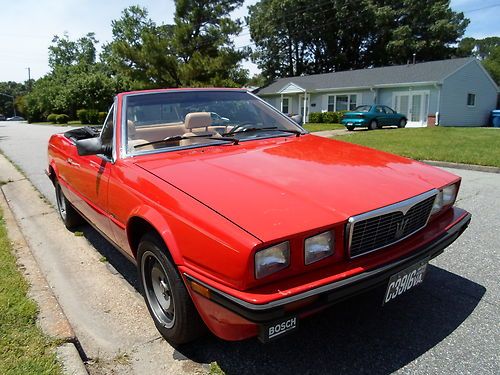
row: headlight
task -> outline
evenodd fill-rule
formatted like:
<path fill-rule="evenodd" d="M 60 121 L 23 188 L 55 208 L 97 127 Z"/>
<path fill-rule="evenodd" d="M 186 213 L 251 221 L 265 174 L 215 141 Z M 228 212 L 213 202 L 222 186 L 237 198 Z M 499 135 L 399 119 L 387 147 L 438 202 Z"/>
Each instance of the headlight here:
<path fill-rule="evenodd" d="M 257 279 L 259 279 L 274 273 L 288 267 L 290 263 L 290 255 L 289 242 L 287 241 L 282 243 L 275 245 L 266 249 L 261 250 L 255 253 L 255 274 Z"/>
<path fill-rule="evenodd" d="M 305 244 L 304 257 L 306 265 L 316 262 L 329 256 L 333 254 L 334 250 L 334 238 L 332 232 L 328 231 L 312 237 L 306 239 Z"/>
<path fill-rule="evenodd" d="M 435 198 L 433 206 L 431 211 L 431 215 L 432 215 L 440 211 L 443 207 L 443 194 L 441 190 L 439 190 L 438 193 Z"/>
<path fill-rule="evenodd" d="M 443 206 L 445 206 L 450 205 L 454 203 L 457 193 L 457 188 L 456 183 L 452 185 L 447 186 L 442 190 L 442 194 Z"/>
<path fill-rule="evenodd" d="M 456 198 L 458 190 L 457 188 L 457 184 L 453 184 L 445 187 L 439 191 L 436 197 L 431 211 L 431 215 L 432 215 L 440 211 L 445 207 L 453 204 Z"/>

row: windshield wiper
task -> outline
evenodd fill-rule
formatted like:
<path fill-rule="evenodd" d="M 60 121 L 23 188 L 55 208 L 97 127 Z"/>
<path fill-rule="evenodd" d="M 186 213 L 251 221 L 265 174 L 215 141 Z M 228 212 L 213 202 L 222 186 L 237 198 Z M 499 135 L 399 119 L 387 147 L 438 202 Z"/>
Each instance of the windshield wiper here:
<path fill-rule="evenodd" d="M 302 132 L 298 130 L 286 129 L 281 129 L 275 126 L 272 127 L 262 127 L 240 128 L 237 129 L 243 129 L 240 131 L 234 131 L 236 128 L 226 133 L 221 134 L 224 136 L 231 135 L 233 135 L 239 133 L 243 133 L 261 131 L 276 131 L 288 133 L 296 134 L 297 136 L 298 137 L 303 134 Z"/>
<path fill-rule="evenodd" d="M 188 135 L 190 136 L 182 135 L 175 135 L 177 136 L 172 136 L 159 140 L 140 144 L 133 147 L 138 148 L 146 146 L 177 141 L 194 138 L 203 138 L 215 140 L 229 141 L 234 143 L 236 146 L 239 142 L 239 140 L 231 137 L 218 136 L 220 137 L 209 135 Z"/>

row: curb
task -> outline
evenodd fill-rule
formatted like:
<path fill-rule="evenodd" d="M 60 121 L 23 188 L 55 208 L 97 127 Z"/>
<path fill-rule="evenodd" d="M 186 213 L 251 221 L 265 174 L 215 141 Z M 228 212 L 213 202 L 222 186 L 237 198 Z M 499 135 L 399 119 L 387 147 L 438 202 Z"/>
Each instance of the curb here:
<path fill-rule="evenodd" d="M 52 338 L 63 343 L 56 350 L 56 354 L 62 366 L 64 374 L 79 375 L 89 375 L 81 357 L 77 349 L 78 341 L 73 329 L 42 272 L 16 221 L 2 187 L 0 197 L 0 206 L 2 209 L 9 239 L 12 243 L 13 251 L 17 260 L 17 264 L 24 277 L 30 285 L 29 290 L 28 297 L 34 299 L 39 308 L 39 313 L 37 321 L 43 332 Z"/>
<path fill-rule="evenodd" d="M 422 160 L 422 162 L 433 166 L 451 168 L 476 171 L 491 173 L 496 173 L 500 174 L 500 168 L 491 166 L 474 165 L 461 163 L 446 162 L 442 161 Z"/>

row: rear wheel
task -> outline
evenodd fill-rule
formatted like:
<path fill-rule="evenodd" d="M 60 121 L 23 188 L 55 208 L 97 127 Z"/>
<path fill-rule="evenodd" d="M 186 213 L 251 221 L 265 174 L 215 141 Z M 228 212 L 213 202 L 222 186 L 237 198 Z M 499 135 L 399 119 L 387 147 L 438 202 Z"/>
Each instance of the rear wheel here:
<path fill-rule="evenodd" d="M 204 331 L 204 325 L 175 266 L 168 256 L 166 247 L 161 239 L 156 234 L 148 233 L 141 239 L 138 249 L 138 266 L 139 278 L 143 295 L 149 311 L 158 330 L 166 340 L 173 344 L 181 344 L 196 340 Z"/>
<path fill-rule="evenodd" d="M 403 128 L 405 127 L 407 122 L 406 119 L 402 118 L 404 119 L 401 119 L 398 125 L 399 128 Z"/>
<path fill-rule="evenodd" d="M 349 131 L 353 131 L 355 127 L 353 126 L 346 126 L 346 129 Z"/>
<path fill-rule="evenodd" d="M 72 229 L 82 224 L 83 220 L 81 216 L 74 208 L 64 195 L 62 191 L 60 185 L 56 180 L 55 185 L 55 189 L 57 208 L 60 216 L 67 229 Z"/>
<path fill-rule="evenodd" d="M 368 126 L 368 130 L 376 130 L 378 127 L 378 125 L 376 120 L 372 120 L 369 124 Z"/>

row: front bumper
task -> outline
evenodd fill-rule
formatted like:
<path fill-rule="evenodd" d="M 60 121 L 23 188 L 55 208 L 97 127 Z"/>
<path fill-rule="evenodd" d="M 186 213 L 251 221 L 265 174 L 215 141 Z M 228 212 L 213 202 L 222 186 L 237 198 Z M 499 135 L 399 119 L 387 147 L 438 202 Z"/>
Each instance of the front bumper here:
<path fill-rule="evenodd" d="M 212 331 L 218 336 L 227 340 L 238 340 L 258 335 L 261 327 L 275 321 L 283 320 L 290 316 L 305 317 L 341 301 L 387 283 L 390 277 L 415 263 L 427 258 L 431 259 L 439 255 L 462 234 L 469 224 L 471 219 L 471 214 L 466 212 L 460 219 L 431 242 L 417 249 L 410 254 L 394 261 L 347 278 L 318 287 L 298 294 L 268 302 L 264 304 L 255 304 L 245 301 L 215 288 L 185 272 L 183 276 L 187 282 L 194 282 L 207 288 L 210 292 L 210 298 L 208 299 L 192 291 L 191 294 L 200 314 Z"/>

